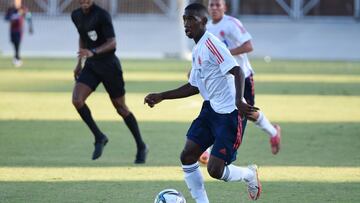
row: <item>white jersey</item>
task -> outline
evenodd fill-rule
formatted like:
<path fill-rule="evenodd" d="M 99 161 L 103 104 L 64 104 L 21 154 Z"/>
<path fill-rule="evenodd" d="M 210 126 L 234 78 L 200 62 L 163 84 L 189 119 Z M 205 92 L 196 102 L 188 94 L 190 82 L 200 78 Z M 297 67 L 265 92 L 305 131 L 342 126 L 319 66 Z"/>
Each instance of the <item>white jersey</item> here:
<path fill-rule="evenodd" d="M 230 50 L 240 46 L 247 41 L 252 39 L 251 35 L 248 33 L 239 20 L 233 17 L 224 14 L 222 20 L 215 24 L 211 20 L 207 25 L 207 30 L 214 35 L 220 39 L 228 48 Z M 250 76 L 250 75 L 254 73 L 246 53 L 234 56 L 237 61 L 244 72 L 246 78 Z"/>
<path fill-rule="evenodd" d="M 189 82 L 191 85 L 197 87 L 204 100 L 209 100 L 211 106 L 215 112 L 223 114 L 232 112 L 236 109 L 235 100 L 235 89 L 234 76 L 228 72 L 234 67 L 239 65 L 224 44 L 216 37 L 209 32 L 206 32 L 194 47 L 192 53 L 192 68 L 190 73 Z"/>

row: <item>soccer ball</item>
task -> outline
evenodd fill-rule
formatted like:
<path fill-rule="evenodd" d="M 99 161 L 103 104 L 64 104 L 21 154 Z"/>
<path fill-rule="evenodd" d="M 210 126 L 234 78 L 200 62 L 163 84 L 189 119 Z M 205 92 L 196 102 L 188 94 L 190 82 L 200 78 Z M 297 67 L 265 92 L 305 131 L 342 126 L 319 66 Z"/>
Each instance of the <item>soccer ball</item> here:
<path fill-rule="evenodd" d="M 154 203 L 186 203 L 186 200 L 182 194 L 183 193 L 181 193 L 174 189 L 165 189 L 158 193 L 155 198 Z"/>

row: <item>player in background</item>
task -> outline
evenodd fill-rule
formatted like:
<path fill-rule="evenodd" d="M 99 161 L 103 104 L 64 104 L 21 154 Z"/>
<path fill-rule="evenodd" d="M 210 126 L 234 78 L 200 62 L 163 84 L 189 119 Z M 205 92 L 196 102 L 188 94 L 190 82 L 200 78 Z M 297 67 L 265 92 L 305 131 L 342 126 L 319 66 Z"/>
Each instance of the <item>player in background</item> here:
<path fill-rule="evenodd" d="M 206 31 L 207 15 L 207 8 L 201 4 L 194 3 L 186 6 L 183 17 L 185 32 L 188 37 L 194 40 L 196 44 L 192 52 L 192 67 L 188 83 L 176 89 L 171 90 L 159 93 L 152 93 L 147 95 L 143 101 L 151 107 L 164 100 L 183 98 L 191 96 L 200 93 L 204 100 L 199 116 L 193 121 L 187 133 L 187 137 L 185 145 L 180 157 L 185 178 L 186 183 L 193 199 L 198 203 L 207 203 L 209 202 L 205 188 L 203 177 L 200 170 L 198 160 L 200 156 L 209 146 L 213 145 L 207 169 L 210 176 L 216 179 L 222 180 L 226 182 L 230 181 L 245 182 L 247 185 L 249 196 L 252 200 L 258 199 L 261 192 L 261 185 L 258 178 L 257 165 L 252 165 L 245 167 L 241 167 L 231 164 L 236 158 L 237 148 L 240 147 L 243 128 L 242 123 L 242 118 L 258 110 L 256 107 L 248 105 L 243 101 L 244 83 L 244 74 L 236 61 L 232 56 L 226 46 L 213 35 Z"/>
<path fill-rule="evenodd" d="M 247 54 L 253 50 L 251 42 L 252 38 L 239 20 L 231 16 L 225 15 L 226 9 L 226 4 L 225 0 L 209 0 L 208 7 L 208 11 L 212 19 L 207 25 L 207 30 L 216 36 L 226 45 L 245 73 L 245 87 L 244 96 L 247 103 L 254 106 L 255 102 L 255 89 L 253 76 L 254 72 L 249 61 Z M 263 112 L 257 111 L 246 117 L 251 121 L 255 123 L 255 125 L 265 132 L 270 137 L 271 152 L 275 155 L 279 152 L 280 148 L 281 134 L 281 129 L 278 124 L 272 125 Z M 200 157 L 200 161 L 206 164 L 208 155 L 208 150 Z"/>
<path fill-rule="evenodd" d="M 20 0 L 15 0 L 13 6 L 9 7 L 6 13 L 5 18 L 6 21 L 9 21 L 10 25 L 10 38 L 12 45 L 13 43 L 14 50 L 14 54 L 13 63 L 15 67 L 21 67 L 22 63 L 20 55 L 20 47 L 22 39 L 24 27 L 24 21 L 27 20 L 29 29 L 29 33 L 32 34 L 33 32 L 33 28 L 31 12 L 24 6 L 22 5 L 22 1 Z"/>
<path fill-rule="evenodd" d="M 74 71 L 76 82 L 73 91 L 72 102 L 83 120 L 89 127 L 95 138 L 95 148 L 92 157 L 93 161 L 101 156 L 104 148 L 108 141 L 107 137 L 98 127 L 94 120 L 88 107 L 85 102 L 89 95 L 96 90 L 97 86 L 102 82 L 110 98 L 112 103 L 118 113 L 124 120 L 127 126 L 133 135 L 136 142 L 137 151 L 135 163 L 145 163 L 148 150 L 142 139 L 138 125 L 134 116 L 129 110 L 125 102 L 125 95 L 124 82 L 120 62 L 115 55 L 116 45 L 114 29 L 111 18 L 108 12 L 98 6 L 91 0 L 79 0 L 80 8 L 73 11 L 71 15 L 72 20 L 76 27 L 79 34 L 79 41 L 78 62 Z M 82 61 L 85 57 L 86 61 L 82 69 Z"/>

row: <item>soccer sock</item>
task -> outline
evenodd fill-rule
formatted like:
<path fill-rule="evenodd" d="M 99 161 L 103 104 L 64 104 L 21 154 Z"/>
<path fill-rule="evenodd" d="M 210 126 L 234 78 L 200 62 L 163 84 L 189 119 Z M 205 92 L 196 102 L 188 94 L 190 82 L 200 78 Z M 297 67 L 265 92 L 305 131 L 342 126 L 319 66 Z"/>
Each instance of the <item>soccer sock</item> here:
<path fill-rule="evenodd" d="M 124 118 L 124 120 L 127 126 L 133 135 L 134 138 L 138 149 L 143 149 L 145 146 L 145 144 L 142 139 L 138 125 L 136 119 L 132 113 L 129 114 L 129 115 Z"/>
<path fill-rule="evenodd" d="M 249 168 L 245 167 L 239 167 L 231 164 L 224 167 L 224 169 L 223 176 L 222 174 L 221 180 L 223 180 L 226 182 L 239 181 L 243 181 L 248 178 L 251 177 L 252 173 L 252 172 Z"/>
<path fill-rule="evenodd" d="M 17 60 L 21 60 L 20 59 L 19 53 L 20 43 L 14 43 L 15 53 L 15 57 Z"/>
<path fill-rule="evenodd" d="M 100 140 L 101 139 L 103 135 L 102 133 L 96 124 L 92 117 L 90 110 L 86 104 L 84 106 L 77 110 L 83 120 L 87 125 L 90 129 L 94 136 L 96 140 Z"/>
<path fill-rule="evenodd" d="M 182 165 L 182 166 L 184 173 L 184 177 L 185 181 L 193 199 L 198 203 L 209 203 L 209 202 L 205 188 L 204 183 L 203 177 L 200 170 L 198 161 L 196 163 L 189 165 Z"/>
<path fill-rule="evenodd" d="M 265 132 L 271 137 L 275 136 L 277 134 L 277 130 L 274 127 L 265 116 L 262 112 L 259 111 L 259 116 L 257 120 L 256 122 L 255 120 L 255 125 Z"/>

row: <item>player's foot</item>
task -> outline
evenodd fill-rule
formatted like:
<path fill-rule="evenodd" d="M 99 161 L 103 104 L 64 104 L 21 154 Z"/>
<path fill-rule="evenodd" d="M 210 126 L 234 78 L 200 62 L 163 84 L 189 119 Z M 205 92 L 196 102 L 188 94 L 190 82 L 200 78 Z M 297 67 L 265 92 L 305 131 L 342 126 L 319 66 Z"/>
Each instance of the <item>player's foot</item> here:
<path fill-rule="evenodd" d="M 210 154 L 209 153 L 206 149 L 206 152 L 205 150 L 199 158 L 199 162 L 206 165 L 208 163 Z"/>
<path fill-rule="evenodd" d="M 248 192 L 249 198 L 252 200 L 257 200 L 260 196 L 262 189 L 262 187 L 258 177 L 258 169 L 257 165 L 249 165 L 248 167 L 253 173 L 252 177 L 249 179 L 245 179 L 246 184 L 247 182 Z"/>
<path fill-rule="evenodd" d="M 142 164 L 146 162 L 147 155 L 149 150 L 147 146 L 148 145 L 144 145 L 146 146 L 141 149 L 138 149 L 137 151 L 136 158 L 134 162 L 136 164 Z"/>
<path fill-rule="evenodd" d="M 96 160 L 97 159 L 102 155 L 103 151 L 103 150 L 105 146 L 108 142 L 108 138 L 104 135 L 103 136 L 100 140 L 96 140 L 94 144 L 95 147 L 94 150 L 92 157 L 92 160 Z"/>
<path fill-rule="evenodd" d="M 281 129 L 279 125 L 275 124 L 274 127 L 277 130 L 277 134 L 274 136 L 270 138 L 270 142 L 272 154 L 276 155 L 279 151 L 280 150 L 281 134 Z"/>
<path fill-rule="evenodd" d="M 14 58 L 13 60 L 13 64 L 15 68 L 17 68 L 21 67 L 23 63 L 21 63 L 23 62 L 19 59 Z"/>

